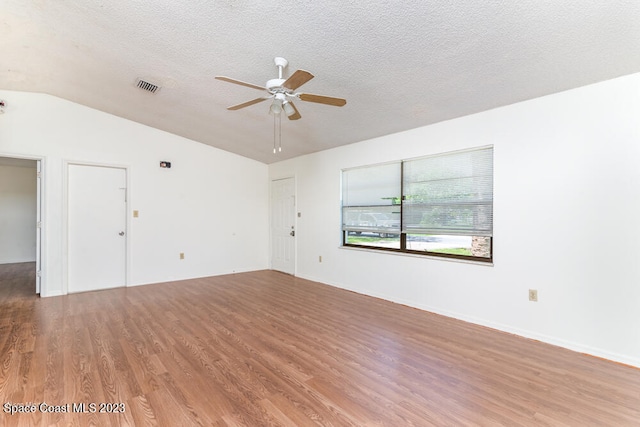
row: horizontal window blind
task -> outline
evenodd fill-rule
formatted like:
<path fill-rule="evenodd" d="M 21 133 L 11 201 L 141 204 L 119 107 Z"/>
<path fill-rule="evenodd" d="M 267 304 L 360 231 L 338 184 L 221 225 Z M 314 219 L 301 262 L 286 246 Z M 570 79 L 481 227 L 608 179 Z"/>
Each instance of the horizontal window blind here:
<path fill-rule="evenodd" d="M 402 213 L 403 233 L 412 234 L 459 235 L 478 236 L 493 236 L 493 147 L 478 149 L 448 153 L 407 161 L 403 165 L 403 190 Z"/>
<path fill-rule="evenodd" d="M 400 163 L 385 164 L 346 170 L 342 171 L 342 230 L 356 232 L 365 232 L 396 234 L 400 233 L 401 168 Z"/>

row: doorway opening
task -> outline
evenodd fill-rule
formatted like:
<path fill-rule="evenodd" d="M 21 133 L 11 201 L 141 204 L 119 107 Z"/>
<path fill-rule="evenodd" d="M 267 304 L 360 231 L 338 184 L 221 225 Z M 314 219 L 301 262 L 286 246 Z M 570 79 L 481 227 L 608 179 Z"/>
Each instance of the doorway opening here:
<path fill-rule="evenodd" d="M 41 266 L 41 186 L 41 160 L 35 159 L 7 157 L 0 156 L 0 237 L 0 266 L 3 273 L 0 278 L 0 290 L 9 292 L 8 287 L 12 284 L 19 283 L 26 288 L 22 290 L 12 288 L 11 293 L 24 292 L 29 294 L 40 293 L 42 271 Z M 19 281 L 17 275 L 25 275 Z"/>

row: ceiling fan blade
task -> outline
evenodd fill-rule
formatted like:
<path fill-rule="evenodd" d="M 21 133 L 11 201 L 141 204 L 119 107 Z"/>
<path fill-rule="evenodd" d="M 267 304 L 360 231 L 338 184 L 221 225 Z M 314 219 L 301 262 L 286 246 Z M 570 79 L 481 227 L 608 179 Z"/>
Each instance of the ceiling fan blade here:
<path fill-rule="evenodd" d="M 335 106 L 343 106 L 346 104 L 346 100 L 341 98 L 337 98 L 325 96 L 310 94 L 302 93 L 297 96 L 303 101 L 312 102 L 318 103 Z"/>
<path fill-rule="evenodd" d="M 227 82 L 244 86 L 260 90 L 266 90 L 266 88 L 262 86 L 254 85 L 255 84 L 245 82 L 227 77 L 223 76 L 215 76 L 215 79 L 221 80 Z"/>
<path fill-rule="evenodd" d="M 299 112 L 293 103 L 294 102 L 289 101 L 289 103 L 293 108 L 295 111 L 295 113 L 290 116 L 288 116 L 289 120 L 297 120 L 301 118 L 301 116 Z"/>
<path fill-rule="evenodd" d="M 296 89 L 310 80 L 315 76 L 308 71 L 302 70 L 296 70 L 283 84 L 284 87 L 291 90 L 295 90 Z"/>
<path fill-rule="evenodd" d="M 262 102 L 270 98 L 270 96 L 266 96 L 268 97 L 263 97 L 254 99 L 243 103 L 231 106 L 226 109 L 230 110 L 236 110 L 252 105 Z"/>

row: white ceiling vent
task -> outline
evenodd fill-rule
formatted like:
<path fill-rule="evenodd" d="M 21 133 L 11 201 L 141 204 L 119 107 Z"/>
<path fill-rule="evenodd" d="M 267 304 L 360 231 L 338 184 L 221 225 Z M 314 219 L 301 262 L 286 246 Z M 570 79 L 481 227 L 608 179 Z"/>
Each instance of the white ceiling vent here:
<path fill-rule="evenodd" d="M 143 90 L 153 93 L 155 93 L 160 90 L 160 86 L 141 79 L 137 79 L 136 84 L 137 87 Z"/>

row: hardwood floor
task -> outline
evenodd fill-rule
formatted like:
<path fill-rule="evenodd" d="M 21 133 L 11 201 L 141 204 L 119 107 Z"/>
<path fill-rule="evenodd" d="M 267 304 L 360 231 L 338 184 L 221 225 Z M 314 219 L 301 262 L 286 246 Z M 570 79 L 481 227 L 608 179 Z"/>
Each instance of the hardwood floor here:
<path fill-rule="evenodd" d="M 640 425 L 640 370 L 470 324 L 271 271 L 256 272 L 39 299 L 33 294 L 33 264 L 0 265 L 0 426 L 98 425 L 219 426 L 453 426 L 482 425 L 617 426 Z M 23 410 L 35 404 L 35 413 L 8 414 L 12 404 Z M 100 404 L 117 404 L 101 408 L 112 412 L 100 413 Z M 71 413 L 47 412 L 66 409 Z"/>

